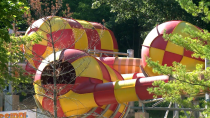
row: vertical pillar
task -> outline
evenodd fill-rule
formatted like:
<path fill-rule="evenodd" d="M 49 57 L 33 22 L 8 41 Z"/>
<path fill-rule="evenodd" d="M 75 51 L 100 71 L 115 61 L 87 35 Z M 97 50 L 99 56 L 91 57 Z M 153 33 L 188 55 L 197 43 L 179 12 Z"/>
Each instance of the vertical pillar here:
<path fill-rule="evenodd" d="M 168 116 L 169 110 L 167 110 L 164 117 L 165 118 L 169 117 Z M 168 107 L 169 108 L 171 108 L 172 103 L 171 101 Z"/>
<path fill-rule="evenodd" d="M 7 111 L 18 110 L 19 102 L 19 95 L 5 95 L 4 109 L 4 111 Z"/>
<path fill-rule="evenodd" d="M 134 107 L 134 102 L 129 102 L 129 105 L 132 107 Z M 130 113 L 134 114 L 132 113 L 134 113 L 134 109 L 130 109 Z"/>
<path fill-rule="evenodd" d="M 205 59 L 205 69 L 207 69 L 207 67 L 210 67 L 209 60 L 207 59 Z M 206 102 L 210 102 L 209 99 L 209 93 L 205 93 L 205 98 Z M 208 117 L 206 113 L 205 117 L 207 118 Z M 207 105 L 205 107 L 207 110 Z"/>
<path fill-rule="evenodd" d="M 135 112 L 134 109 L 130 109 L 127 116 L 126 117 L 126 118 L 129 117 L 127 118 L 134 117 Z M 134 102 L 129 102 L 129 107 L 135 107 L 135 106 Z"/>
<path fill-rule="evenodd" d="M 127 49 L 128 56 L 126 57 L 134 57 L 134 50 L 132 49 Z M 134 109 L 130 109 L 129 116 L 133 116 L 131 115 L 134 114 Z M 130 106 L 133 107 L 134 106 L 134 102 L 130 102 Z"/>
<path fill-rule="evenodd" d="M 199 111 L 193 111 L 194 118 L 199 118 Z M 194 101 L 193 99 L 193 105 L 196 105 L 194 106 L 199 105 L 199 102 L 197 98 L 196 97 Z"/>
<path fill-rule="evenodd" d="M 179 111 L 173 111 L 173 118 L 179 118 Z M 177 103 L 174 103 L 174 108 L 179 108 Z"/>
<path fill-rule="evenodd" d="M 142 107 L 142 111 L 135 112 L 135 118 L 149 118 L 149 113 L 147 113 L 144 109 L 144 104 L 140 99 L 139 103 L 139 107 Z"/>
<path fill-rule="evenodd" d="M 133 49 L 129 49 L 127 50 L 128 56 L 129 57 L 134 57 L 134 50 Z"/>

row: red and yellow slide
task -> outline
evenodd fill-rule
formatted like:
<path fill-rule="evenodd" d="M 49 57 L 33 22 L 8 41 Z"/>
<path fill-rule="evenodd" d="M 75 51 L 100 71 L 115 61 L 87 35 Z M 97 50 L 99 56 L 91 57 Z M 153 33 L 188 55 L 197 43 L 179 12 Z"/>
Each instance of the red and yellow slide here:
<path fill-rule="evenodd" d="M 187 69 L 190 71 L 194 70 L 196 64 L 204 64 L 204 60 L 192 57 L 193 52 L 187 50 L 169 41 L 165 41 L 162 36 L 165 30 L 169 34 L 174 34 L 178 33 L 184 37 L 189 36 L 181 31 L 186 27 L 189 27 L 197 32 L 201 29 L 189 23 L 182 21 L 169 21 L 156 26 L 147 36 L 142 46 L 142 58 L 116 57 L 99 57 L 95 57 L 87 53 L 87 49 L 93 49 L 114 52 L 118 52 L 118 45 L 113 33 L 104 26 L 99 23 L 91 22 L 80 20 L 63 18 L 55 16 L 48 16 L 50 17 L 40 19 L 34 22 L 31 27 L 27 30 L 26 34 L 30 36 L 35 33 L 42 35 L 43 39 L 36 44 L 30 43 L 24 47 L 25 53 L 34 55 L 32 58 L 27 57 L 28 61 L 33 67 L 38 68 L 36 72 L 34 80 L 35 96 L 37 105 L 42 109 L 48 111 L 53 115 L 54 114 L 53 105 L 53 93 L 54 89 L 57 90 L 57 112 L 59 117 L 74 117 L 93 118 L 98 117 L 125 118 L 128 111 L 128 106 L 129 102 L 133 101 L 153 99 L 153 94 L 148 93 L 147 88 L 152 87 L 152 83 L 155 81 L 161 81 L 168 82 L 170 77 L 163 75 L 158 75 L 157 73 L 153 73 L 152 68 L 147 65 L 146 58 L 149 57 L 154 61 L 158 61 L 162 65 L 167 64 L 168 66 L 172 66 L 172 62 L 176 61 L 186 65 Z M 52 64 L 55 64 L 56 72 L 56 88 L 54 87 L 54 83 L 52 75 Z M 55 43 L 56 56 L 56 63 L 54 60 L 52 41 Z M 27 65 L 25 70 L 28 71 L 33 72 Z M 49 23 L 53 24 L 49 28 Z"/>

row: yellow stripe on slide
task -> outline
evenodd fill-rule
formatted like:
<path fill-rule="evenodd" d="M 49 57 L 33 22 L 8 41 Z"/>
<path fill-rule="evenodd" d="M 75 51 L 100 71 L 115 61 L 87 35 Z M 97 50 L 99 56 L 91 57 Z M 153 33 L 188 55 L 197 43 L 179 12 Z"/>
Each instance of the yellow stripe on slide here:
<path fill-rule="evenodd" d="M 114 112 L 108 109 L 103 116 L 107 118 L 109 118 L 113 113 Z"/>
<path fill-rule="evenodd" d="M 87 56 L 80 58 L 73 62 L 72 64 L 76 72 L 76 76 L 81 76 L 85 77 L 96 78 L 102 80 L 103 80 L 103 76 L 100 66 L 96 60 L 96 59 L 90 56 Z"/>
<path fill-rule="evenodd" d="M 118 81 L 115 83 L 114 91 L 115 97 L 119 104 L 120 103 L 132 101 L 138 101 L 138 98 L 136 94 L 135 87 L 136 79 L 131 79 L 133 80 Z M 124 97 L 125 95 L 128 96 L 130 97 Z"/>
<path fill-rule="evenodd" d="M 44 97 L 46 92 L 45 91 L 43 88 L 44 87 L 40 87 L 41 85 L 41 80 L 36 80 L 38 81 L 34 82 L 34 88 L 37 100 L 38 100 L 41 105 L 42 105 L 43 97 Z"/>
<path fill-rule="evenodd" d="M 69 91 L 69 92 L 61 96 L 59 96 L 59 99 L 61 107 L 66 116 L 77 115 L 83 114 L 87 112 L 87 111 L 91 109 L 91 107 L 96 107 L 98 106 L 95 101 L 93 93 L 79 94 L 76 93 L 72 91 Z M 84 110 L 79 110 L 79 109 L 83 109 Z"/>
<path fill-rule="evenodd" d="M 40 55 L 44 58 L 45 58 L 51 54 L 53 53 L 53 48 L 48 46 L 45 51 L 43 55 Z M 60 50 L 57 48 L 55 48 L 55 51 L 58 52 Z"/>
<path fill-rule="evenodd" d="M 178 34 L 184 36 L 182 37 L 186 37 L 190 35 L 188 33 L 184 33 L 183 30 L 184 29 L 187 27 L 188 27 L 195 31 L 199 31 L 199 29 L 195 26 L 191 24 L 184 21 L 183 21 L 179 23 L 174 29 L 172 33 L 173 34 Z"/>
<path fill-rule="evenodd" d="M 43 39 L 36 44 L 38 44 L 42 45 L 47 46 L 48 42 L 47 33 L 44 32 L 39 29 L 35 32 L 40 36 L 43 36 L 41 38 Z"/>
<path fill-rule="evenodd" d="M 118 111 L 118 112 L 123 113 L 124 110 L 126 106 L 123 104 L 122 103 Z"/>
<path fill-rule="evenodd" d="M 114 46 L 112 37 L 109 32 L 108 30 L 96 29 L 99 35 L 101 42 L 101 49 L 110 50 L 114 50 Z"/>
<path fill-rule="evenodd" d="M 95 27 L 90 23 L 84 20 L 77 20 L 76 18 L 76 21 L 80 23 L 83 27 L 83 28 L 92 29 Z"/>
<path fill-rule="evenodd" d="M 150 57 L 152 57 L 152 61 L 159 61 L 159 64 L 162 64 L 163 59 L 165 51 L 161 49 L 153 48 L 155 47 L 150 47 L 149 54 Z"/>
<path fill-rule="evenodd" d="M 115 81 L 119 80 L 116 74 L 113 69 L 112 69 L 108 66 L 105 64 L 105 66 L 107 69 L 110 75 L 112 83 L 114 81 Z"/>
<path fill-rule="evenodd" d="M 86 32 L 84 29 L 73 28 L 72 30 L 74 35 L 75 43 L 75 49 L 86 50 L 88 49 L 88 40 Z"/>

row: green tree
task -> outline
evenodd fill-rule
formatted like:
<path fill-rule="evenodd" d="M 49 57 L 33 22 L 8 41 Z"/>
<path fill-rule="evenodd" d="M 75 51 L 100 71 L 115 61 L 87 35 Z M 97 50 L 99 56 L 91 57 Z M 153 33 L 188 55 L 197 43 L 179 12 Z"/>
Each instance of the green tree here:
<path fill-rule="evenodd" d="M 23 79 L 18 78 L 20 77 L 14 77 L 14 71 L 10 71 L 13 69 L 14 70 L 19 70 L 16 62 L 22 58 L 22 52 L 19 52 L 20 47 L 19 47 L 21 42 L 20 40 L 16 40 L 16 38 L 11 38 L 8 31 L 9 29 L 13 29 L 12 23 L 16 21 L 15 20 L 19 21 L 28 8 L 27 7 L 26 0 L 2 0 L 4 1 L 0 1 L 0 13 L 1 11 L 0 18 L 0 71 L 0 82 L 1 86 L 0 89 L 4 89 L 5 85 L 6 87 L 10 81 L 13 81 L 14 84 L 19 82 L 22 81 L 26 81 Z M 22 71 L 18 71 L 19 73 L 23 73 Z M 12 69 L 7 69 L 10 68 Z M 9 63 L 10 61 L 10 65 Z"/>

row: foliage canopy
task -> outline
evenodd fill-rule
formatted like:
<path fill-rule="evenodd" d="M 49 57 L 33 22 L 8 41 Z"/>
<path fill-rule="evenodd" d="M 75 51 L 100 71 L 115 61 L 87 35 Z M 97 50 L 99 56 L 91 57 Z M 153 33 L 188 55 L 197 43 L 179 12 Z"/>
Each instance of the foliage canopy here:
<path fill-rule="evenodd" d="M 16 78 L 15 76 L 14 78 L 15 71 L 13 70 L 20 70 L 21 67 L 17 66 L 16 62 L 20 60 L 23 56 L 21 55 L 23 55 L 21 51 L 19 51 L 20 47 L 19 47 L 22 42 L 16 38 L 12 37 L 10 37 L 8 30 L 13 28 L 12 23 L 16 21 L 17 20 L 18 21 L 22 19 L 22 15 L 26 12 L 28 8 L 25 0 L 2 0 L 4 1 L 0 1 L 0 13 L 1 11 L 0 18 L 0 71 L 0 81 L 1 87 L 0 89 L 4 89 L 5 86 L 11 81 L 13 81 L 14 84 L 19 82 L 22 81 L 22 82 L 26 80 L 24 79 L 20 79 L 20 76 Z M 23 71 L 20 71 L 20 74 L 18 75 L 22 75 Z"/>

